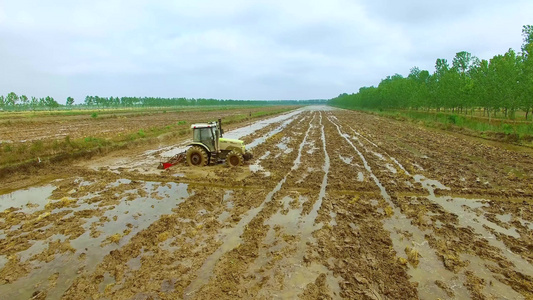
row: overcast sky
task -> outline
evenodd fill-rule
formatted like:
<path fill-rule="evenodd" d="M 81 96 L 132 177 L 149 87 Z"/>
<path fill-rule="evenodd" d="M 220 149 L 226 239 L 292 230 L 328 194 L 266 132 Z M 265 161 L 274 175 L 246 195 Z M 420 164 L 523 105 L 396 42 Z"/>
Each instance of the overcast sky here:
<path fill-rule="evenodd" d="M 362 86 L 377 85 L 382 78 L 397 73 L 406 76 L 413 65 L 433 72 L 435 60 L 441 58 L 452 59 L 456 52 L 467 51 L 480 58 L 489 59 L 512 48 L 518 51 L 522 42 L 521 25 L 533 24 L 533 1 L 456 0 L 442 1 L 414 0 L 410 1 L 370 0 L 349 1 L 345 0 L 304 1 L 278 0 L 189 1 L 107 0 L 80 1 L 76 0 L 0 0 L 0 94 L 11 92 L 40 97 L 50 95 L 63 104 L 67 96 L 72 96 L 80 104 L 87 95 L 110 96 L 146 96 L 231 99 L 328 99 L 345 92 L 355 92 Z"/>

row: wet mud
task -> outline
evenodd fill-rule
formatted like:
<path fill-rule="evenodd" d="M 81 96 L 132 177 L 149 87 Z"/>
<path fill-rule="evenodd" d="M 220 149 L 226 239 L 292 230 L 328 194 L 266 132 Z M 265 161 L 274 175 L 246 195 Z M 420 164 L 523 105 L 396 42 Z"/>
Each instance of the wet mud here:
<path fill-rule="evenodd" d="M 254 160 L 234 169 L 216 165 L 197 169 L 180 164 L 164 171 L 156 170 L 157 156 L 171 148 L 153 148 L 139 166 L 131 159 L 120 168 L 98 167 L 88 161 L 75 165 L 42 184 L 0 195 L 0 294 L 7 299 L 126 299 L 273 299 L 466 299 L 531 299 L 533 294 L 533 158 L 528 151 L 516 151 L 446 133 L 419 128 L 415 125 L 349 111 L 312 107 L 237 129 L 232 133 L 253 147 Z"/>

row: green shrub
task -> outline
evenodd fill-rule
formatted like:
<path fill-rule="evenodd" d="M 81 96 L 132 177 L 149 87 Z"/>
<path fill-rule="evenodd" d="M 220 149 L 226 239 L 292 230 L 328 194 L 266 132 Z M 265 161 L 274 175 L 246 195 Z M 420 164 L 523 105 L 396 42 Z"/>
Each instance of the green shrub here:
<path fill-rule="evenodd" d="M 98 117 L 98 114 L 95 112 L 94 111 L 91 115 L 91 119 L 92 117 L 93 119 Z"/>
<path fill-rule="evenodd" d="M 449 115 L 447 118 L 448 122 L 452 124 L 456 124 L 457 122 L 458 116 L 456 115 Z"/>
<path fill-rule="evenodd" d="M 504 133 L 509 134 L 513 133 L 514 131 L 514 127 L 509 124 L 503 124 L 502 128 Z"/>
<path fill-rule="evenodd" d="M 3 152 L 12 152 L 13 148 L 10 144 L 5 144 L 3 147 Z"/>

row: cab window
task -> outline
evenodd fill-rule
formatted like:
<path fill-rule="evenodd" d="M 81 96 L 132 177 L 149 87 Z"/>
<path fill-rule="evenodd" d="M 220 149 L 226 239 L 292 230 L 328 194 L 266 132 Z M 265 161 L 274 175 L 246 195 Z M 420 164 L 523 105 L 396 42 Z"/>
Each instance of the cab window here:
<path fill-rule="evenodd" d="M 193 139 L 193 140 L 197 142 L 204 141 L 210 141 L 214 139 L 213 134 L 211 128 L 201 128 L 194 130 Z"/>

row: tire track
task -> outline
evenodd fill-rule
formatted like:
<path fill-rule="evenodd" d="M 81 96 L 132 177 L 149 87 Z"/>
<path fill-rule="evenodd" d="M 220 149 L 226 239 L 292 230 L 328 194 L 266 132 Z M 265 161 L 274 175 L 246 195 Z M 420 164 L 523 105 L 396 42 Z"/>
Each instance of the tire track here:
<path fill-rule="evenodd" d="M 451 190 L 436 180 L 431 179 L 419 174 L 411 175 L 398 160 L 393 157 L 376 144 L 349 126 L 353 133 L 381 151 L 409 177 L 411 178 L 412 182 L 419 183 L 428 194 L 427 199 L 436 204 L 446 211 L 458 216 L 458 225 L 464 228 L 472 228 L 483 240 L 487 241 L 489 245 L 501 250 L 501 254 L 507 260 L 513 264 L 517 271 L 528 276 L 533 276 L 533 270 L 530 263 L 519 255 L 514 253 L 500 240 L 490 231 L 486 227 L 490 228 L 500 233 L 518 237 L 516 230 L 511 230 L 501 227 L 487 219 L 483 214 L 479 215 L 469 209 L 462 208 L 456 203 L 472 203 L 472 205 L 478 205 L 482 206 L 484 199 L 472 199 L 458 198 L 450 196 L 438 196 L 434 193 L 436 189 L 447 190 Z M 484 265 L 489 262 L 479 262 L 476 271 L 484 270 L 485 276 L 485 280 L 489 281 L 496 280 L 490 273 L 490 272 Z M 498 289 L 492 289 L 492 293 L 501 293 L 497 290 L 507 290 L 500 286 Z M 365 146 L 358 139 L 359 144 L 363 147 Z M 506 291 L 508 295 L 512 291 Z M 470 258 L 472 261 L 476 258 Z"/>
<path fill-rule="evenodd" d="M 271 202 L 275 194 L 280 191 L 290 173 L 293 171 L 295 166 L 299 166 L 302 153 L 303 146 L 306 142 L 311 126 L 311 122 L 300 145 L 297 157 L 291 169 L 276 185 L 267 195 L 264 201 L 257 207 L 248 211 L 235 227 L 232 230 L 225 234 L 224 242 L 215 252 L 208 257 L 203 265 L 196 273 L 196 279 L 191 282 L 184 292 L 184 298 L 190 298 L 206 284 L 209 282 L 216 264 L 224 255 L 241 245 L 243 241 L 241 236 L 244 232 L 245 228 L 264 208 L 269 202 Z M 269 132 L 270 136 L 274 135 L 276 130 Z"/>
<path fill-rule="evenodd" d="M 443 267 L 438 257 L 425 240 L 425 232 L 423 232 L 417 227 L 411 224 L 410 219 L 402 213 L 400 209 L 394 204 L 391 197 L 383 185 L 374 173 L 368 162 L 363 154 L 353 143 L 349 138 L 348 134 L 342 132 L 341 126 L 334 121 L 334 118 L 328 117 L 329 122 L 336 127 L 338 134 L 353 148 L 363 163 L 364 167 L 380 191 L 381 196 L 392 209 L 394 217 L 383 222 L 383 226 L 390 232 L 394 247 L 398 256 L 405 249 L 409 247 L 413 249 L 424 259 L 424 264 L 429 268 L 411 268 L 411 275 L 418 284 L 427 288 L 424 290 L 419 289 L 420 296 L 430 296 L 434 297 L 440 295 L 446 298 L 446 294 L 434 284 L 435 280 L 441 280 L 445 282 L 454 282 L 455 275 Z M 396 227 L 407 231 L 412 234 L 411 243 L 401 238 L 397 233 Z"/>
<path fill-rule="evenodd" d="M 280 265 L 292 265 L 285 276 L 284 289 L 277 295 L 283 298 L 296 298 L 303 290 L 303 286 L 314 281 L 320 274 L 325 274 L 327 284 L 332 291 L 330 295 L 333 299 L 339 299 L 340 289 L 338 281 L 331 272 L 323 265 L 312 262 L 310 265 L 300 264 L 308 259 L 304 258 L 311 246 L 316 246 L 316 240 L 313 236 L 313 233 L 320 229 L 324 225 L 321 223 L 316 224 L 318 213 L 322 206 L 323 201 L 326 196 L 326 190 L 330 168 L 330 158 L 327 152 L 326 145 L 326 138 L 322 121 L 322 112 L 320 112 L 319 119 L 320 135 L 324 157 L 324 163 L 322 166 L 323 175 L 317 200 L 314 203 L 311 210 L 298 224 L 299 239 L 297 243 L 295 253 L 281 262 Z M 292 169 L 296 170 L 300 166 L 298 161 L 298 167 Z M 307 277 L 307 281 L 302 279 Z"/>
<path fill-rule="evenodd" d="M 455 214 L 458 218 L 459 223 L 457 225 L 463 228 L 470 228 L 474 229 L 480 239 L 496 249 L 498 249 L 504 260 L 507 260 L 513 264 L 520 274 L 513 273 L 493 266 L 491 262 L 479 257 L 463 254 L 459 257 L 464 261 L 470 262 L 470 265 L 464 269 L 465 274 L 474 274 L 479 276 L 487 282 L 493 283 L 485 288 L 487 293 L 501 297 L 521 298 L 521 296 L 511 289 L 517 283 L 499 280 L 493 275 L 500 273 L 506 277 L 519 278 L 524 275 L 531 276 L 532 271 L 528 262 L 518 255 L 511 252 L 502 241 L 498 240 L 495 235 L 484 227 L 487 226 L 500 232 L 509 232 L 509 231 L 486 219 L 483 215 L 479 215 L 468 209 L 461 209 L 461 205 L 455 203 L 475 204 L 477 200 L 449 197 L 451 196 L 435 196 L 435 189 L 451 190 L 435 180 L 429 179 L 422 175 L 413 175 L 409 173 L 399 161 L 362 134 L 358 132 L 350 126 L 348 126 L 352 132 L 356 135 L 355 139 L 363 149 L 366 149 L 361 140 L 362 139 L 383 153 L 378 155 L 385 156 L 408 176 L 413 183 L 419 183 L 428 194 L 427 199 L 436 204 L 447 212 Z M 424 292 L 433 290 L 429 287 L 434 283 L 430 281 L 426 282 L 420 279 L 419 291 L 422 296 Z M 461 274 L 462 284 L 455 283 L 454 289 L 457 294 L 458 286 L 464 296 L 464 285 L 468 278 Z M 427 228 L 419 228 L 424 231 L 425 235 L 429 234 L 436 235 L 432 228 L 428 232 Z M 415 273 L 412 268 L 410 274 L 418 280 L 420 275 Z M 507 249 L 507 251 L 501 251 L 501 249 Z M 436 242 L 432 242 L 432 247 Z"/>

